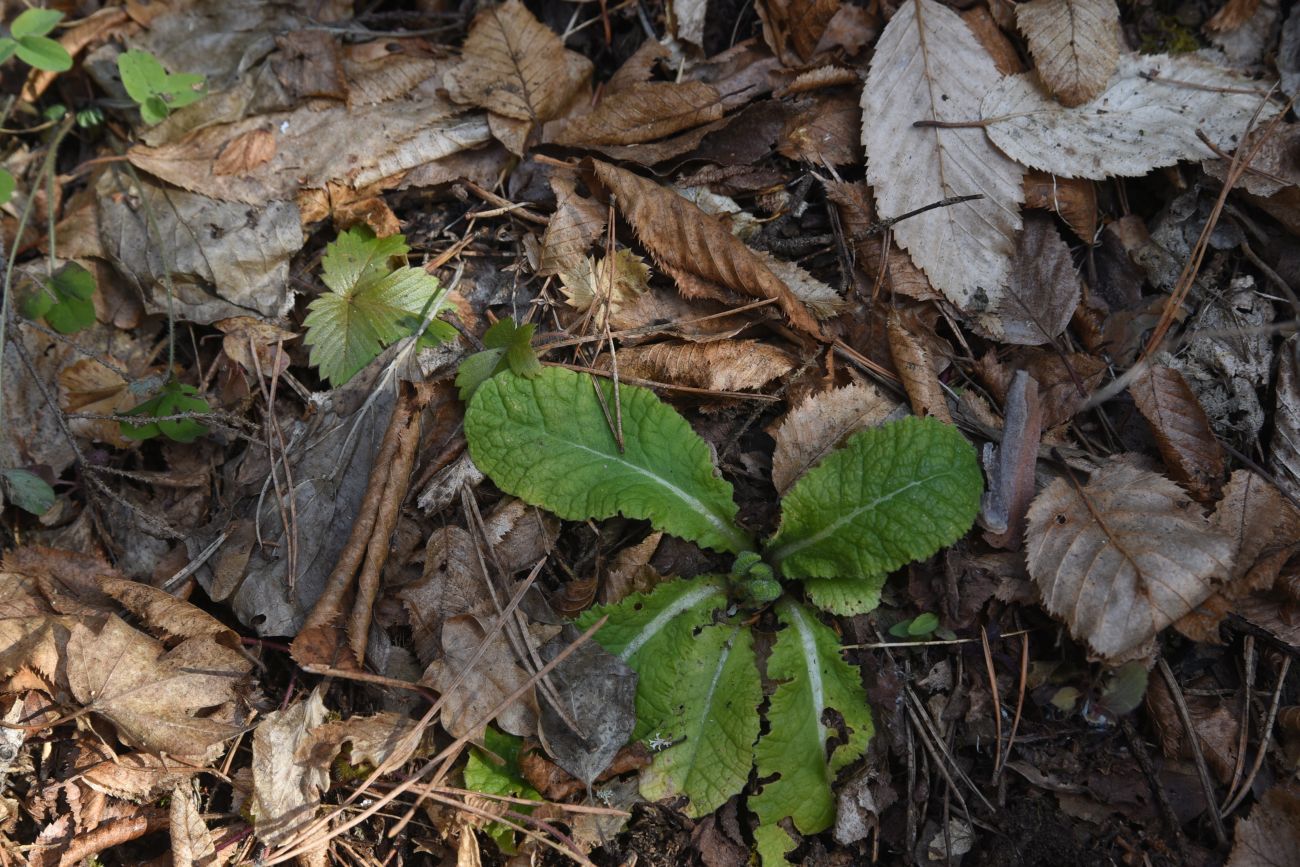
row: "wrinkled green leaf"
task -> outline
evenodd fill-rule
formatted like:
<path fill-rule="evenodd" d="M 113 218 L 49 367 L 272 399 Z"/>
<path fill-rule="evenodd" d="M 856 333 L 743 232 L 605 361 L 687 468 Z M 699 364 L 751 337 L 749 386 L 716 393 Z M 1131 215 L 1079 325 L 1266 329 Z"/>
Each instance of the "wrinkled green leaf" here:
<path fill-rule="evenodd" d="M 812 611 L 787 599 L 777 604 L 777 614 L 786 628 L 779 633 L 767 664 L 767 676 L 778 683 L 766 715 L 771 730 L 758 741 L 755 751 L 759 779 L 776 776 L 748 801 L 763 827 L 772 827 L 788 816 L 800 832 L 811 835 L 830 827 L 835 817 L 835 799 L 831 788 L 837 773 L 863 755 L 874 729 L 857 668 L 843 661 L 838 636 L 818 621 Z M 828 709 L 836 710 L 844 728 L 838 731 L 827 727 Z M 768 832 L 765 845 L 773 852 L 778 838 Z M 828 742 L 833 738 L 837 744 L 827 757 Z"/>
<path fill-rule="evenodd" d="M 17 16 L 11 24 L 11 32 L 14 38 L 20 40 L 26 37 L 42 37 L 48 35 L 63 18 L 65 14 L 60 11 L 40 8 L 29 8 Z"/>
<path fill-rule="evenodd" d="M 781 527 L 768 544 L 768 555 L 786 577 L 859 578 L 883 574 L 928 555 L 960 538 L 970 527 L 978 511 L 983 482 L 975 451 L 956 428 L 931 418 L 911 417 L 859 432 L 800 479 L 783 499 Z"/>
<path fill-rule="evenodd" d="M 341 234 L 327 249 L 322 261 L 322 279 L 331 290 L 315 298 L 308 307 L 305 342 L 311 347 L 310 360 L 335 387 L 344 383 L 380 354 L 384 347 L 413 334 L 423 321 L 427 308 L 439 306 L 444 294 L 437 280 L 420 268 L 394 265 L 408 250 L 402 235 L 379 239 L 365 229 L 353 229 Z"/>
<path fill-rule="evenodd" d="M 531 380 L 503 372 L 481 385 L 466 413 L 465 432 L 473 461 L 500 489 L 569 520 L 604 519 L 617 514 L 648 521 L 658 529 L 717 550 L 736 552 L 753 547 L 745 533 L 735 525 L 736 508 L 731 487 L 713 468 L 708 446 L 677 413 L 646 389 L 623 385 L 620 390 L 624 450 L 620 450 L 595 391 L 599 387 L 612 416 L 616 406 L 613 384 L 552 366 Z"/>
<path fill-rule="evenodd" d="M 192 413 L 207 413 L 210 408 L 206 401 L 199 396 L 195 387 L 172 380 L 165 384 L 157 394 L 123 414 L 157 419 L 143 423 L 119 422 L 121 434 L 126 439 L 141 440 L 163 435 L 177 442 L 188 443 L 207 433 L 209 428 L 192 418 L 166 419 L 162 417 Z"/>
<path fill-rule="evenodd" d="M 882 574 L 863 578 L 812 578 L 801 581 L 809 601 L 824 611 L 841 616 L 849 616 L 868 613 L 878 607 L 886 576 Z"/>
<path fill-rule="evenodd" d="M 502 319 L 489 328 L 483 339 L 485 349 L 470 356 L 460 365 L 455 382 L 462 401 L 468 402 L 481 384 L 497 373 L 509 368 L 517 375 L 531 379 L 541 372 L 542 366 L 531 346 L 531 341 L 535 328 L 533 324 L 518 325 L 512 319 Z"/>
<path fill-rule="evenodd" d="M 72 68 L 72 59 L 64 47 L 56 41 L 44 36 L 25 36 L 18 40 L 16 52 L 19 59 L 35 68 L 56 73 L 67 71 Z"/>
<path fill-rule="evenodd" d="M 540 801 L 543 797 L 523 778 L 519 763 L 519 756 L 523 742 L 521 738 L 503 733 L 488 725 L 484 733 L 484 747 L 505 762 L 500 765 L 484 751 L 476 747 L 471 748 L 464 771 L 465 788 L 490 795 L 509 796 Z M 490 822 L 483 829 L 507 855 L 515 853 L 515 831 L 501 822 Z M 511 810 L 528 815 L 533 809 L 526 805 L 512 804 Z"/>
<path fill-rule="evenodd" d="M 35 515 L 42 515 L 54 505 L 55 493 L 51 486 L 36 474 L 24 469 L 10 468 L 2 471 L 5 491 L 10 501 L 19 508 Z"/>

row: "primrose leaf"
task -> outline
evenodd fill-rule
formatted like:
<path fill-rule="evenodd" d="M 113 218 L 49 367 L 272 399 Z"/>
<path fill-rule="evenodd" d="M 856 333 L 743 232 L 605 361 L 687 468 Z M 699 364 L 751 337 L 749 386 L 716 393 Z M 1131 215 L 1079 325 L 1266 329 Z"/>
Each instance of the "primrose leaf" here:
<path fill-rule="evenodd" d="M 191 418 L 168 419 L 163 417 L 191 413 L 205 413 L 211 409 L 204 399 L 198 396 L 197 388 L 171 380 L 155 395 L 139 405 L 126 412 L 126 416 L 139 416 L 156 419 L 142 424 L 137 424 L 123 421 L 119 423 L 121 435 L 126 439 L 141 440 L 163 435 L 177 442 L 188 443 L 207 433 L 207 427 Z"/>
<path fill-rule="evenodd" d="M 11 24 L 10 29 L 14 38 L 20 40 L 26 37 L 42 37 L 48 35 L 53 29 L 64 17 L 64 13 L 55 10 L 36 8 L 30 8 L 18 15 Z"/>
<path fill-rule="evenodd" d="M 669 650 L 676 657 L 674 666 L 658 666 L 644 674 L 637 688 L 669 700 L 656 702 L 666 712 L 653 736 L 674 744 L 656 756 L 650 769 L 643 774 L 640 791 L 650 801 L 685 795 L 690 800 L 685 809 L 689 816 L 700 817 L 714 811 L 744 787 L 754 760 L 754 744 L 761 728 L 758 707 L 763 700 L 762 687 L 754 653 L 752 635 L 748 628 L 721 624 L 705 626 Z M 653 676 L 671 673 L 672 679 L 664 683 Z"/>
<path fill-rule="evenodd" d="M 322 260 L 322 279 L 331 290 L 315 298 L 308 307 L 305 342 L 311 347 L 310 360 L 334 386 L 342 385 L 378 355 L 384 347 L 415 332 L 430 305 L 439 305 L 443 295 L 438 281 L 422 269 L 408 266 L 394 267 L 390 260 L 404 255 L 408 248 L 402 235 L 378 239 L 363 230 L 353 229 L 340 235 L 336 241 L 329 244 Z"/>
<path fill-rule="evenodd" d="M 617 514 L 648 521 L 656 528 L 719 551 L 737 552 L 753 547 L 745 533 L 736 526 L 732 488 L 713 468 L 708 447 L 683 418 L 646 389 L 623 385 L 616 396 L 612 383 L 551 366 L 529 380 L 506 372 L 490 379 L 479 388 L 465 414 L 465 432 L 473 461 L 500 489 L 569 520 L 604 519 Z M 624 447 L 620 450 L 595 389 L 599 389 L 612 417 L 620 404 Z"/>
<path fill-rule="evenodd" d="M 983 482 L 975 451 L 956 428 L 931 418 L 911 417 L 856 433 L 841 448 L 819 463 L 793 486 L 782 501 L 782 521 L 776 534 L 768 543 L 769 556 L 787 578 L 863 578 L 883 574 L 928 555 L 960 538 L 970 527 L 978 511 Z"/>
<path fill-rule="evenodd" d="M 824 611 L 841 616 L 849 616 L 868 613 L 878 607 L 886 575 L 882 573 L 864 578 L 809 578 L 801 582 L 809 600 Z"/>
<path fill-rule="evenodd" d="M 16 51 L 18 58 L 33 67 L 45 71 L 58 73 L 72 69 L 72 58 L 60 43 L 45 36 L 26 36 L 19 39 Z"/>
<path fill-rule="evenodd" d="M 470 356 L 460 365 L 455 382 L 462 401 L 468 402 L 479 386 L 489 378 L 508 367 L 517 375 L 531 379 L 542 371 L 542 366 L 530 344 L 535 328 L 533 324 L 518 325 L 512 319 L 502 319 L 489 328 L 483 339 L 485 349 Z"/>
<path fill-rule="evenodd" d="M 778 775 L 749 800 L 749 807 L 759 816 L 761 827 L 776 827 L 778 821 L 789 816 L 800 833 L 813 834 L 829 828 L 835 819 L 835 798 L 831 788 L 837 773 L 863 755 L 874 729 L 857 668 L 843 661 L 838 636 L 818 621 L 812 611 L 786 598 L 777 605 L 777 615 L 786 628 L 779 633 L 767 664 L 767 677 L 778 682 L 767 713 L 770 729 L 754 748 L 759 779 Z M 766 864 L 768 851 L 792 849 L 793 841 L 782 849 L 774 845 L 778 838 L 770 831 L 762 840 Z M 839 727 L 834 730 L 826 725 L 828 709 L 838 713 Z M 827 755 L 827 744 L 832 737 L 838 745 Z"/>
<path fill-rule="evenodd" d="M 46 284 L 47 295 L 45 291 L 37 292 L 48 299 L 52 296 L 53 303 L 46 307 L 42 315 L 50 327 L 62 334 L 73 334 L 95 324 L 93 297 L 96 286 L 94 276 L 79 264 L 73 262 L 61 267 Z"/>
<path fill-rule="evenodd" d="M 37 475 L 27 470 L 14 468 L 10 468 L 0 471 L 6 493 L 14 505 L 34 515 L 42 515 L 54 505 L 56 495 L 50 485 Z"/>
<path fill-rule="evenodd" d="M 523 742 L 522 738 L 502 733 L 489 725 L 484 732 L 484 747 L 505 762 L 500 765 L 486 752 L 476 747 L 471 748 L 463 774 L 466 788 L 486 794 L 542 800 L 542 796 L 523 778 L 519 763 L 519 756 Z M 506 854 L 513 854 L 515 847 L 515 831 L 501 822 L 490 822 L 483 829 Z M 525 805 L 513 804 L 510 809 L 525 814 L 532 813 L 532 807 Z"/>

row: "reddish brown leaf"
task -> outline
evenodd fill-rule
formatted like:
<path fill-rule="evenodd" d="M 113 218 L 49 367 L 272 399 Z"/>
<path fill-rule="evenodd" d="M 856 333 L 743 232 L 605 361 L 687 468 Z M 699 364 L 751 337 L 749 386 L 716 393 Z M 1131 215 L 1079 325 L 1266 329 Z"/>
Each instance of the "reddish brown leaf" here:
<path fill-rule="evenodd" d="M 1050 210 L 1056 213 L 1067 223 L 1078 238 L 1086 244 L 1092 245 L 1097 237 L 1097 207 L 1095 182 L 1085 179 L 1062 178 L 1038 171 L 1028 171 L 1024 177 L 1025 208 Z"/>
<path fill-rule="evenodd" d="M 554 139 L 557 144 L 575 146 L 602 145 L 631 145 L 655 140 L 722 119 L 724 113 L 723 104 L 716 88 L 701 81 L 678 82 L 641 82 L 606 97 L 593 111 L 566 124 Z"/>
<path fill-rule="evenodd" d="M 814 99 L 786 121 L 778 145 L 778 152 L 791 159 L 800 160 L 819 166 L 835 166 L 861 163 L 863 157 L 860 143 L 861 133 L 861 110 L 857 97 L 840 95 Z"/>
<path fill-rule="evenodd" d="M 888 338 L 893 362 L 907 392 L 914 413 L 919 416 L 933 416 L 950 425 L 952 420 L 943 391 L 926 346 L 907 326 L 897 313 L 892 313 L 887 324 Z"/>
<path fill-rule="evenodd" d="M 618 352 L 619 373 L 632 377 L 716 391 L 735 391 L 757 389 L 792 370 L 796 362 L 787 352 L 774 345 L 755 340 L 700 343 L 664 343 L 626 348 Z"/>
<path fill-rule="evenodd" d="M 764 39 L 772 50 L 787 66 L 797 66 L 811 57 L 825 29 L 840 7 L 840 0 L 769 0 L 756 6 L 763 24 Z"/>
<path fill-rule="evenodd" d="M 1137 378 L 1130 387 L 1130 392 L 1139 411 L 1150 425 L 1160 452 L 1172 476 L 1186 487 L 1197 500 L 1208 501 L 1217 496 L 1224 472 L 1224 458 L 1222 448 L 1196 395 L 1178 370 L 1162 365 L 1152 365 L 1145 374 Z"/>
<path fill-rule="evenodd" d="M 885 291 L 904 295 L 921 301 L 936 300 L 942 297 L 932 286 L 922 270 L 915 265 L 909 256 L 890 240 L 886 247 L 886 236 L 876 230 L 876 216 L 869 188 L 865 183 L 831 181 L 826 183 L 827 196 L 837 207 L 845 233 L 853 245 L 858 265 L 867 276 L 872 286 L 878 282 Z"/>

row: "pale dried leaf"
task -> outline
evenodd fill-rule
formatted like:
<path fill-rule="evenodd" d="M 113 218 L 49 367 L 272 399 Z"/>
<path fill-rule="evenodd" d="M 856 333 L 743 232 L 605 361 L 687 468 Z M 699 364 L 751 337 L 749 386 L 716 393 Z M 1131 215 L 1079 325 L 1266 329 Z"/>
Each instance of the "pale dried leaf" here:
<path fill-rule="evenodd" d="M 488 578 L 478 550 L 469 533 L 458 527 L 436 528 L 429 538 L 425 550 L 423 574 L 419 580 L 403 588 L 397 594 L 407 611 L 412 632 L 413 649 L 422 663 L 426 665 L 436 657 L 441 646 L 443 625 L 447 619 L 470 612 L 488 597 Z"/>
<path fill-rule="evenodd" d="M 912 332 L 901 316 L 896 312 L 891 314 L 887 324 L 887 332 L 892 361 L 907 393 L 914 413 L 919 416 L 932 416 L 951 425 L 952 420 L 943 390 L 925 342 Z"/>
<path fill-rule="evenodd" d="M 484 725 L 494 721 L 503 731 L 522 736 L 532 736 L 536 731 L 538 710 L 535 695 L 531 690 L 492 719 L 490 712 L 529 680 L 530 674 L 519 665 L 494 616 L 480 619 L 468 614 L 447 618 L 442 633 L 443 657 L 431 663 L 419 681 L 444 695 L 440 720 L 444 728 L 455 737 L 467 735 L 480 736 Z M 488 648 L 471 668 L 471 663 L 484 641 Z"/>
<path fill-rule="evenodd" d="M 508 575 L 533 568 L 539 560 L 550 552 L 559 534 L 560 522 L 552 513 L 537 508 L 515 498 L 507 498 L 499 503 L 485 520 L 484 535 L 486 543 L 490 546 L 492 563 Z"/>
<path fill-rule="evenodd" d="M 300 751 L 309 741 L 312 731 L 326 721 L 327 711 L 319 687 L 306 699 L 266 715 L 254 731 L 252 764 L 253 782 L 251 809 L 257 839 L 267 846 L 274 846 L 290 838 L 302 825 L 313 820 L 320 805 L 321 794 L 329 789 L 330 779 L 328 764 Z"/>
<path fill-rule="evenodd" d="M 756 340 L 741 340 L 704 343 L 662 343 L 625 348 L 617 352 L 620 375 L 715 391 L 737 391 L 758 389 L 793 369 L 796 362 L 786 351 L 772 344 Z"/>
<path fill-rule="evenodd" d="M 1029 214 L 1025 216 L 1024 227 L 1017 239 L 1016 251 L 1006 292 L 991 308 L 974 317 L 972 323 L 977 329 L 1002 342 L 1023 345 L 1038 345 L 1052 342 L 1067 329 L 1080 298 L 1081 287 L 1068 246 L 1061 238 L 1051 218 L 1043 214 Z"/>
<path fill-rule="evenodd" d="M 617 198 L 620 211 L 636 231 L 641 241 L 665 270 L 674 275 L 690 275 L 751 297 L 775 300 L 796 329 L 818 337 L 822 331 L 807 308 L 790 289 L 760 258 L 721 223 L 678 194 L 630 172 L 599 161 L 593 163 L 596 176 Z"/>
<path fill-rule="evenodd" d="M 295 339 L 297 335 L 258 318 L 247 316 L 239 316 L 216 321 L 212 324 L 224 334 L 222 348 L 226 355 L 241 366 L 248 374 L 270 377 L 276 372 L 277 358 L 281 373 L 288 368 L 290 361 L 287 348 L 276 349 L 278 344 Z"/>
<path fill-rule="evenodd" d="M 1228 0 L 1204 25 L 1205 30 L 1211 32 L 1218 32 L 1234 30 L 1244 25 L 1256 12 L 1260 5 L 1260 0 Z"/>
<path fill-rule="evenodd" d="M 637 299 L 647 289 L 650 272 L 643 259 L 624 247 L 617 251 L 613 257 L 603 257 L 598 260 L 582 257 L 571 267 L 560 272 L 561 288 L 570 306 L 585 313 L 590 310 L 596 327 L 603 327 L 606 320 Z"/>
<path fill-rule="evenodd" d="M 354 766 L 368 765 L 372 767 L 397 768 L 409 761 L 421 743 L 418 721 L 396 713 L 384 712 L 372 716 L 356 717 L 330 722 L 313 729 L 301 745 L 300 756 L 310 756 L 312 765 L 329 768 L 345 743 L 350 744 L 348 763 Z"/>
<path fill-rule="evenodd" d="M 982 194 L 982 199 L 931 210 L 894 226 L 894 237 L 945 296 L 962 310 L 981 310 L 999 299 L 1005 287 L 1020 220 L 1023 169 L 993 147 L 979 129 L 916 128 L 915 121 L 968 121 L 978 115 L 980 101 L 1001 78 L 988 54 L 956 13 L 932 0 L 908 0 L 889 23 L 878 42 L 863 96 L 863 141 L 867 155 L 867 180 L 873 187 L 881 217 L 892 218 L 951 196 Z"/>
<path fill-rule="evenodd" d="M 172 792 L 169 814 L 170 820 L 171 853 L 174 867 L 214 867 L 226 859 L 218 857 L 211 833 L 202 818 L 192 788 L 177 785 Z"/>
<path fill-rule="evenodd" d="M 704 29 L 707 7 L 707 0 L 672 0 L 673 19 L 676 25 L 676 35 L 679 40 L 690 43 L 699 47 L 703 47 Z M 658 45 L 655 40 L 648 40 L 645 44 Z"/>
<path fill-rule="evenodd" d="M 1030 74 L 1008 76 L 985 96 L 978 112 L 990 139 L 1005 153 L 1022 164 L 1060 176 L 1102 179 L 1111 176 L 1138 176 L 1181 160 L 1211 157 L 1215 152 L 1197 137 L 1200 131 L 1220 150 L 1233 151 L 1244 136 L 1257 110 L 1260 124 L 1275 116 L 1279 107 L 1266 102 L 1268 85 L 1191 55 L 1152 55 L 1124 54 L 1106 89 L 1091 102 L 1071 108 L 1058 104 Z"/>
<path fill-rule="evenodd" d="M 104 578 L 100 580 L 100 587 L 144 622 L 165 636 L 187 638 L 204 635 L 225 637 L 232 646 L 238 646 L 238 635 L 219 620 L 191 603 L 150 585 L 119 578 Z"/>
<path fill-rule="evenodd" d="M 1115 0 L 1033 0 L 1015 7 L 1017 25 L 1026 38 L 1041 80 L 1064 106 L 1077 106 L 1092 99 L 1103 90 L 1117 66 L 1120 48 L 1118 10 Z"/>
<path fill-rule="evenodd" d="M 599 604 L 614 604 L 633 593 L 647 593 L 664 579 L 649 563 L 654 556 L 663 537 L 663 532 L 653 532 L 641 542 L 620 551 L 614 558 L 598 592 Z"/>
<path fill-rule="evenodd" d="M 861 84 L 861 75 L 857 70 L 840 66 L 826 65 L 800 73 L 795 79 L 774 93 L 778 98 L 837 86 Z"/>
<path fill-rule="evenodd" d="M 271 160 L 277 148 L 275 136 L 269 130 L 258 128 L 249 130 L 228 142 L 217 157 L 212 168 L 213 174 L 222 176 L 246 174 Z"/>
<path fill-rule="evenodd" d="M 1208 501 L 1217 496 L 1225 470 L 1223 450 L 1198 399 L 1182 375 L 1175 369 L 1162 365 L 1153 365 L 1130 385 L 1130 392 L 1137 408 L 1151 428 L 1161 455 L 1172 476 L 1186 487 L 1197 500 Z"/>
<path fill-rule="evenodd" d="M 58 377 L 61 406 L 66 412 L 93 415 L 115 415 L 131 409 L 138 401 L 129 390 L 127 381 L 115 370 L 94 359 L 84 358 L 63 369 Z M 98 442 L 104 442 L 119 448 L 129 448 L 134 444 L 121 436 L 119 422 L 106 419 L 71 418 L 68 424 L 76 434 Z M 106 362 L 121 370 L 121 361 L 107 357 Z"/>
<path fill-rule="evenodd" d="M 1300 794 L 1282 785 L 1276 785 L 1268 790 L 1246 819 L 1236 824 L 1234 844 L 1225 867 L 1300 867 Z"/>
<path fill-rule="evenodd" d="M 557 172 L 549 179 L 558 203 L 541 240 L 541 255 L 538 272 L 543 277 L 574 269 L 585 257 L 592 244 L 604 231 L 609 211 L 603 204 L 577 194 L 573 178 Z"/>
<path fill-rule="evenodd" d="M 1269 465 L 1278 481 L 1279 486 L 1294 499 L 1300 499 L 1300 335 L 1291 335 L 1281 347 L 1278 354 L 1279 358 L 1273 436 L 1269 446 Z"/>
<path fill-rule="evenodd" d="M 860 382 L 842 388 L 810 395 L 786 414 L 774 432 L 775 448 L 773 455 L 772 478 L 773 484 L 779 494 L 784 494 L 806 471 L 839 446 L 847 436 L 859 430 L 879 424 L 900 410 L 900 404 L 870 383 Z"/>
<path fill-rule="evenodd" d="M 566 124 L 554 139 L 557 144 L 573 146 L 608 145 L 628 145 L 651 141 L 719 120 L 724 116 L 723 104 L 716 88 L 701 81 L 679 82 L 641 82 L 606 97 L 593 111 Z"/>
<path fill-rule="evenodd" d="M 1164 628 L 1189 612 L 1213 592 L 1213 578 L 1225 576 L 1232 567 L 1232 541 L 1208 522 L 1170 479 L 1115 458 L 1081 488 L 1067 478 L 1058 478 L 1038 495 L 1028 512 L 1027 551 L 1029 570 L 1050 613 L 1064 620 L 1071 633 L 1103 658 L 1117 662 L 1147 644 Z"/>

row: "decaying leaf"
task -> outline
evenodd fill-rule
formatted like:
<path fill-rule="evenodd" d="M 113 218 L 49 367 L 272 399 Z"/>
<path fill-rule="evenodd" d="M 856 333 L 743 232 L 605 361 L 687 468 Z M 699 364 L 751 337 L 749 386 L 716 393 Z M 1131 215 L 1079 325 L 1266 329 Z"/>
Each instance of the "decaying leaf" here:
<path fill-rule="evenodd" d="M 786 351 L 773 344 L 756 340 L 736 340 L 702 343 L 661 343 L 631 347 L 618 351 L 619 373 L 632 377 L 717 391 L 734 391 L 758 389 L 793 370 L 796 361 Z"/>
<path fill-rule="evenodd" d="M 852 243 L 857 256 L 857 263 L 875 287 L 877 281 L 884 290 L 922 301 L 937 300 L 942 297 L 933 287 L 923 271 L 889 238 L 879 230 L 869 188 L 863 183 L 828 181 L 826 185 L 827 196 L 837 207 L 846 236 Z"/>
<path fill-rule="evenodd" d="M 1195 498 L 1204 502 L 1214 498 L 1223 479 L 1224 469 L 1223 450 L 1197 397 L 1178 370 L 1162 365 L 1153 365 L 1132 383 L 1130 391 L 1137 407 L 1150 426 L 1163 459 L 1173 477 L 1184 485 Z"/>
<path fill-rule="evenodd" d="M 757 9 L 763 24 L 764 38 L 775 54 L 790 66 L 798 66 L 811 58 L 825 29 L 840 7 L 840 0 L 772 0 L 758 5 Z"/>
<path fill-rule="evenodd" d="M 1279 350 L 1279 358 L 1273 435 L 1269 449 L 1269 463 L 1281 487 L 1294 499 L 1300 499 L 1300 335 L 1291 335 Z"/>
<path fill-rule="evenodd" d="M 845 95 L 833 95 L 804 101 L 805 105 L 785 123 L 777 148 L 778 152 L 792 159 L 799 159 L 817 166 L 834 166 L 860 163 L 862 157 L 860 144 L 861 108 L 857 98 Z"/>
<path fill-rule="evenodd" d="M 1296 867 L 1300 862 L 1300 801 L 1300 795 L 1291 788 L 1283 785 L 1276 785 L 1267 791 L 1248 817 L 1237 824 L 1234 844 L 1227 862 L 1227 867 Z"/>
<path fill-rule="evenodd" d="M 1067 223 L 1079 240 L 1091 245 L 1097 239 L 1097 197 L 1094 183 L 1088 179 L 1062 178 L 1039 171 L 1028 171 L 1024 177 L 1025 208 L 1047 209 L 1056 213 Z"/>
<path fill-rule="evenodd" d="M 1197 137 L 1202 132 L 1219 150 L 1234 150 L 1245 135 L 1257 110 L 1261 124 L 1276 114 L 1279 108 L 1267 102 L 1268 85 L 1189 55 L 1152 55 L 1124 54 L 1106 89 L 1090 102 L 1069 109 L 1056 102 L 1029 73 L 1006 77 L 986 94 L 978 112 L 993 143 L 1017 162 L 1061 176 L 1101 179 L 1111 176 L 1136 176 L 1180 160 L 1213 156 L 1214 151 Z"/>
<path fill-rule="evenodd" d="M 1171 480 L 1116 457 L 1097 472 L 1085 487 L 1067 478 L 1058 478 L 1036 497 L 1028 513 L 1027 550 L 1029 570 L 1049 611 L 1064 620 L 1074 637 L 1086 642 L 1093 652 L 1112 662 L 1126 661 L 1129 656 L 1142 651 L 1158 632 L 1192 610 L 1212 593 L 1215 579 L 1231 569 L 1233 549 L 1230 539 L 1211 525 Z"/>
<path fill-rule="evenodd" d="M 952 422 L 943 389 L 931 360 L 929 351 L 923 340 L 911 331 L 900 315 L 895 312 L 889 317 L 887 330 L 891 354 L 896 369 L 907 393 L 914 413 L 919 416 L 933 416 L 946 423 Z"/>
<path fill-rule="evenodd" d="M 266 715 L 254 731 L 252 769 L 253 778 L 252 811 L 257 838 L 266 845 L 274 845 L 287 839 L 302 825 L 314 819 L 322 793 L 328 790 L 330 781 L 328 762 L 299 751 L 309 740 L 311 731 L 325 722 L 327 711 L 322 698 L 322 690 L 318 687 L 305 699 Z"/>
<path fill-rule="evenodd" d="M 1183 696 L 1195 736 L 1199 741 L 1202 755 L 1220 783 L 1226 784 L 1231 781 L 1236 759 L 1240 722 L 1238 706 L 1215 697 L 1191 694 Z M 1171 759 L 1192 760 L 1192 734 L 1187 731 L 1163 677 L 1152 677 L 1146 691 L 1145 702 L 1159 737 L 1162 752 Z"/>
<path fill-rule="evenodd" d="M 633 303 L 646 292 L 651 271 L 641 258 L 626 248 L 618 250 L 612 257 L 605 257 L 595 260 L 584 256 L 560 272 L 561 288 L 569 304 L 575 309 L 585 313 L 590 311 L 595 327 L 603 327 L 605 322 Z"/>
<path fill-rule="evenodd" d="M 121 364 L 114 358 L 105 359 L 111 367 L 94 359 L 84 358 L 63 369 L 58 376 L 61 408 L 71 413 L 94 415 L 113 415 L 123 413 L 135 406 L 138 401 L 129 390 L 127 381 L 120 375 Z M 131 447 L 131 443 L 122 437 L 120 425 L 114 420 L 74 418 L 69 420 L 70 428 L 79 435 L 122 448 Z"/>
<path fill-rule="evenodd" d="M 1081 289 L 1068 246 L 1064 243 L 1050 217 L 1040 213 L 1031 213 L 1024 218 L 1024 227 L 1017 238 L 1015 254 L 1006 291 L 990 308 L 971 320 L 977 328 L 1004 342 L 1022 345 L 1038 345 L 1054 341 L 1067 327 L 1079 301 Z"/>
<path fill-rule="evenodd" d="M 649 563 L 655 554 L 663 537 L 663 532 L 655 532 L 648 535 L 642 542 L 624 549 L 615 556 L 598 591 L 599 604 L 615 604 L 631 593 L 647 593 L 665 579 Z"/>
<path fill-rule="evenodd" d="M 1070 106 L 1079 105 L 1096 97 L 1107 84 L 1118 63 L 1119 51 L 1119 12 L 1114 0 L 1033 0 L 1015 7 L 1017 25 L 1026 36 L 1040 78 L 1062 105 Z"/>
<path fill-rule="evenodd" d="M 984 538 L 997 548 L 1019 548 L 1028 505 L 1034 494 L 1035 472 L 1042 429 L 1042 415 L 1037 383 L 1024 370 L 1016 371 L 1006 398 L 1002 438 L 999 445 L 985 444 L 983 460 L 989 487 L 982 499 L 980 521 L 987 531 Z"/>
<path fill-rule="evenodd" d="M 811 395 L 787 413 L 773 432 L 774 444 L 772 481 L 779 494 L 783 494 L 809 469 L 838 447 L 849 434 L 883 422 L 900 411 L 900 404 L 870 383 L 858 382 L 842 388 Z"/>
<path fill-rule="evenodd" d="M 940 291 L 959 308 L 978 312 L 1001 299 L 1021 222 L 1018 206 L 1023 197 L 1022 169 L 992 146 L 979 128 L 945 129 L 913 126 L 916 121 L 969 121 L 978 114 L 980 101 L 1001 79 L 991 58 L 956 12 L 932 0 L 908 0 L 892 18 L 878 42 L 863 96 L 863 141 L 867 155 L 867 180 L 873 187 L 881 217 L 892 218 L 952 196 L 983 195 L 981 199 L 934 209 L 895 225 L 894 236 Z"/>
<path fill-rule="evenodd" d="M 680 288 L 692 278 L 709 282 L 750 297 L 775 300 L 796 329 L 820 337 L 821 329 L 805 305 L 791 290 L 755 253 L 718 221 L 678 194 L 630 172 L 599 161 L 593 163 L 596 176 L 617 198 L 620 211 L 636 231 L 639 238 L 662 268 L 677 280 Z"/>
<path fill-rule="evenodd" d="M 550 182 L 558 203 L 541 241 L 541 256 L 537 272 L 543 276 L 562 273 L 571 270 L 584 259 L 591 245 L 604 230 L 608 211 L 604 205 L 578 194 L 573 179 L 564 174 L 556 173 L 551 176 Z"/>
<path fill-rule="evenodd" d="M 678 82 L 639 82 L 621 90 L 610 93 L 593 111 L 566 124 L 554 140 L 558 144 L 576 146 L 601 145 L 626 145 L 648 142 L 719 120 L 724 116 L 723 102 L 716 88 L 701 81 Z"/>
<path fill-rule="evenodd" d="M 226 859 L 218 859 L 212 835 L 201 815 L 192 789 L 177 785 L 172 793 L 170 812 L 170 827 L 171 851 L 174 867 L 214 867 Z"/>

